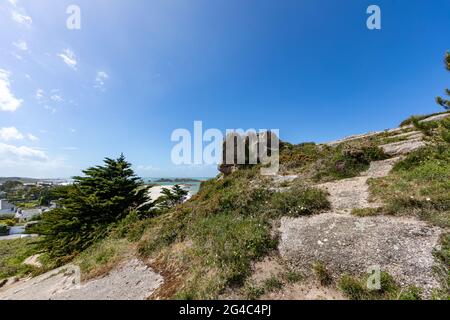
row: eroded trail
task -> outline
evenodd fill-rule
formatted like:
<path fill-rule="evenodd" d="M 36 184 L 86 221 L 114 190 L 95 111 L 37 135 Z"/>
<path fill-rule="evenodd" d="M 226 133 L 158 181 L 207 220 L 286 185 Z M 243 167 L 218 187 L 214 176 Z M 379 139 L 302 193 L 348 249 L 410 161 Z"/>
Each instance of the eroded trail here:
<path fill-rule="evenodd" d="M 4 288 L 0 289 L 0 300 L 143 300 L 149 297 L 163 282 L 163 278 L 137 258 L 133 258 L 119 266 L 104 276 L 79 284 L 79 270 L 73 265 L 68 265 L 54 270 L 34 278 L 20 281 Z"/>
<path fill-rule="evenodd" d="M 372 208 L 382 206 L 378 203 L 373 203 L 368 201 L 369 195 L 369 187 L 366 182 L 370 178 L 376 178 L 385 176 L 389 173 L 393 166 L 400 158 L 398 157 L 380 161 L 372 162 L 368 170 L 360 176 L 352 178 L 330 182 L 316 186 L 329 192 L 329 200 L 332 206 L 332 212 L 337 213 L 350 213 L 353 209 L 362 208 Z"/>
<path fill-rule="evenodd" d="M 418 148 L 424 144 L 420 141 L 415 140 L 411 142 L 394 143 L 385 147 L 388 150 L 395 150 L 396 157 L 386 160 L 373 162 L 368 170 L 358 177 L 321 184 L 317 187 L 327 190 L 332 207 L 331 211 L 319 215 L 294 218 L 283 218 L 279 229 L 281 236 L 279 251 L 282 258 L 295 269 L 307 273 L 311 271 L 311 265 L 316 262 L 322 262 L 336 279 L 344 273 L 364 274 L 369 267 L 378 267 L 382 270 L 389 272 L 402 285 L 413 285 L 423 288 L 425 294 L 429 295 L 433 288 L 439 288 L 439 283 L 433 270 L 435 259 L 433 255 L 433 250 L 437 245 L 442 229 L 427 224 L 414 218 L 385 216 L 359 217 L 350 214 L 354 209 L 379 207 L 383 204 L 369 202 L 369 188 L 367 184 L 367 179 L 387 176 L 393 166 L 405 152 L 406 145 L 408 152 Z"/>

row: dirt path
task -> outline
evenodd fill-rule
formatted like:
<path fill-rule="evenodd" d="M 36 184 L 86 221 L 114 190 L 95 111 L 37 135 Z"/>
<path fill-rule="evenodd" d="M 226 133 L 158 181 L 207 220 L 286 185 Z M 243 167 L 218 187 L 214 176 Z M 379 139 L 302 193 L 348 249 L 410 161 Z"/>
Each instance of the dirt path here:
<path fill-rule="evenodd" d="M 402 155 L 423 146 L 423 142 L 413 135 L 413 139 L 383 146 L 397 157 L 371 163 L 370 168 L 358 177 L 321 184 L 317 186 L 328 191 L 332 211 L 311 217 L 283 218 L 279 230 L 281 237 L 279 248 L 280 255 L 292 268 L 310 274 L 312 264 L 319 261 L 323 263 L 336 279 L 344 273 L 364 275 L 369 267 L 378 267 L 383 271 L 388 271 L 401 285 L 413 285 L 423 288 L 425 295 L 429 295 L 433 289 L 440 287 L 433 270 L 435 264 L 433 250 L 438 244 L 438 240 L 442 230 L 427 224 L 414 218 L 402 218 L 386 216 L 365 217 L 361 218 L 350 214 L 354 208 L 363 208 L 378 207 L 383 204 L 369 202 L 369 189 L 366 179 L 386 176 Z"/>
<path fill-rule="evenodd" d="M 368 201 L 369 195 L 369 188 L 366 181 L 370 178 L 374 178 L 386 176 L 389 173 L 393 166 L 400 158 L 397 157 L 381 161 L 372 162 L 368 170 L 358 177 L 335 181 L 318 185 L 317 187 L 326 190 L 329 194 L 329 199 L 332 205 L 332 212 L 337 213 L 349 213 L 356 208 L 363 208 L 378 207 L 382 205 L 378 203 L 372 203 Z"/>

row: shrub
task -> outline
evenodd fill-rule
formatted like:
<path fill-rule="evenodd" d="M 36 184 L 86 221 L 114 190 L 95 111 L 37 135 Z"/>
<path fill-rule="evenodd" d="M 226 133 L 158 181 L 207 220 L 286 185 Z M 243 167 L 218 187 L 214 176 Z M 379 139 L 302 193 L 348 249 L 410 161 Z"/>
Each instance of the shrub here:
<path fill-rule="evenodd" d="M 105 165 L 93 167 L 84 171 L 85 177 L 74 177 L 75 183 L 67 192 L 66 198 L 61 203 L 63 207 L 46 212 L 42 216 L 42 221 L 29 231 L 43 235 L 39 243 L 41 248 L 49 253 L 50 257 L 63 262 L 72 258 L 108 234 L 108 227 L 111 223 L 118 222 L 128 214 L 131 208 L 140 208 L 147 201 L 145 189 L 141 188 L 141 180 L 136 177 L 131 169 L 131 164 L 125 161 L 125 157 L 121 155 L 117 160 L 105 159 Z"/>
<path fill-rule="evenodd" d="M 268 277 L 270 278 L 265 279 L 263 285 L 266 292 L 270 292 L 282 289 L 283 287 L 283 282 L 275 276 Z"/>
<path fill-rule="evenodd" d="M 324 191 L 316 188 L 308 188 L 301 186 L 294 186 L 287 191 L 275 193 L 272 200 L 272 204 L 278 216 L 284 215 L 293 216 L 309 215 L 321 212 L 322 211 L 330 209 L 331 206 Z"/>
<path fill-rule="evenodd" d="M 9 226 L 5 224 L 0 224 L 0 235 L 8 235 L 9 231 Z"/>
<path fill-rule="evenodd" d="M 370 162 L 380 160 L 386 159 L 387 157 L 381 149 L 373 143 L 368 141 L 358 141 L 354 142 L 344 143 L 333 148 L 332 151 L 325 160 L 318 164 L 317 171 L 315 175 L 315 180 L 333 180 L 353 177 L 358 175 L 369 168 Z"/>
<path fill-rule="evenodd" d="M 403 290 L 400 287 L 395 281 L 392 276 L 385 272 L 381 272 L 380 277 L 380 290 L 372 289 L 367 288 L 367 281 L 368 277 L 357 278 L 347 275 L 342 276 L 338 284 L 339 287 L 347 297 L 353 300 L 421 300 L 421 291 L 419 288 L 411 286 Z"/>
<path fill-rule="evenodd" d="M 289 270 L 291 271 L 287 271 L 284 275 L 285 280 L 289 283 L 295 283 L 300 281 L 303 279 L 303 275 L 300 273 L 295 271 Z"/>
<path fill-rule="evenodd" d="M 328 286 L 332 284 L 333 280 L 330 273 L 329 272 L 326 268 L 323 263 L 319 262 L 317 262 L 313 264 L 313 270 L 320 283 L 324 286 Z"/>

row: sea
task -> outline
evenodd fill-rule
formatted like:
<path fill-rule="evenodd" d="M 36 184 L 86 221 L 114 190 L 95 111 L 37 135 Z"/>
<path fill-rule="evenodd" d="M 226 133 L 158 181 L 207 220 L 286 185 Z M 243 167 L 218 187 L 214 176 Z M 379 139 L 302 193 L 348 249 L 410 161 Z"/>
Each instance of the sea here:
<path fill-rule="evenodd" d="M 152 178 L 143 178 L 145 184 L 152 184 L 164 186 L 172 186 L 177 184 L 183 186 L 187 189 L 191 196 L 195 194 L 199 191 L 201 183 L 213 178 L 211 177 L 199 177 L 181 178 L 177 178 L 156 177 Z"/>

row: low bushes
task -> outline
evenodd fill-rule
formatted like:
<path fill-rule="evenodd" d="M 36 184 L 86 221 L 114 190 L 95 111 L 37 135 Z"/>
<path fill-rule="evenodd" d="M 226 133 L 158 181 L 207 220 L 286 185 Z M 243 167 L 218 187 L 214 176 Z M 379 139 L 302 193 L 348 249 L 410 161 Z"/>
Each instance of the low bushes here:
<path fill-rule="evenodd" d="M 385 272 L 380 272 L 380 290 L 372 289 L 367 288 L 367 277 L 357 278 L 347 275 L 342 276 L 338 284 L 339 287 L 348 298 L 354 300 L 421 300 L 421 290 L 415 287 L 410 287 L 405 290 L 402 290 L 392 277 L 392 276 Z"/>

